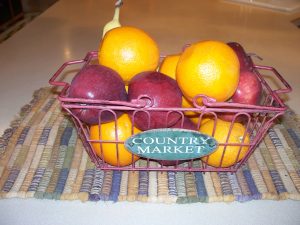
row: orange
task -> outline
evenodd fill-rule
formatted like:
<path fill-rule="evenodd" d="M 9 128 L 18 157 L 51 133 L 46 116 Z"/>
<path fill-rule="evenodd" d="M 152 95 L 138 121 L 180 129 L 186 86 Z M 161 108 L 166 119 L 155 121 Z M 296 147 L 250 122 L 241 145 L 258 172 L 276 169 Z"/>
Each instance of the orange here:
<path fill-rule="evenodd" d="M 180 57 L 180 54 L 174 54 L 172 55 L 167 55 L 163 60 L 160 66 L 159 71 L 160 72 L 165 74 L 166 75 L 167 75 L 175 80 L 176 80 L 176 69 L 178 61 Z"/>
<path fill-rule="evenodd" d="M 189 115 L 188 117 L 193 123 L 197 125 L 200 118 L 200 114 L 196 114 L 194 115 Z M 201 125 L 214 118 L 213 116 L 209 114 L 206 114 L 202 116 L 200 125 Z"/>
<path fill-rule="evenodd" d="M 194 106 L 192 101 L 188 100 L 184 95 L 182 98 L 182 107 L 185 108 L 193 108 L 196 106 Z M 184 114 L 188 116 L 193 116 L 198 117 L 199 115 L 200 114 L 194 111 L 185 111 Z"/>
<path fill-rule="evenodd" d="M 176 70 L 177 64 L 179 60 L 180 56 L 180 54 L 174 54 L 172 55 L 167 55 L 162 62 L 160 67 L 158 71 L 176 80 Z M 182 107 L 185 108 L 192 108 L 194 107 L 192 101 L 188 100 L 184 95 L 182 98 Z M 187 111 L 186 110 L 185 115 L 197 115 L 197 113 L 191 111 Z"/>
<path fill-rule="evenodd" d="M 226 101 L 233 95 L 238 85 L 239 79 L 239 73 L 240 67 L 238 58 L 234 51 L 225 43 L 217 41 L 201 41 L 186 48 L 179 58 L 176 71 L 176 80 L 184 95 L 187 99 L 192 100 L 195 95 L 199 94 L 203 94 L 216 99 L 218 101 Z"/>
<path fill-rule="evenodd" d="M 208 160 L 207 163 L 208 165 L 216 167 L 228 167 L 233 165 L 244 157 L 248 150 L 250 146 L 233 146 L 227 145 L 226 149 L 224 145 L 219 145 L 216 150 L 208 156 L 202 157 L 201 160 L 205 162 Z M 234 123 L 227 143 L 234 144 L 249 144 L 250 140 L 248 132 L 245 135 L 245 128 L 242 124 L 238 123 Z M 216 128 L 215 132 L 214 137 L 219 144 L 226 143 L 227 136 L 228 136 L 231 124 L 232 123 L 224 121 L 217 118 L 216 123 Z M 209 120 L 201 125 L 200 132 L 212 136 L 213 131 L 214 127 L 214 120 Z M 224 149 L 225 151 L 221 165 L 220 165 Z"/>
<path fill-rule="evenodd" d="M 101 140 L 106 141 L 115 141 L 116 139 L 115 128 L 117 123 L 117 136 L 119 141 L 124 141 L 132 135 L 131 133 L 132 125 L 131 120 L 127 113 L 118 118 L 116 123 L 114 121 L 100 125 L 100 133 L 98 125 L 94 125 L 90 127 L 90 140 L 100 140 L 101 135 Z M 118 157 L 119 159 L 119 166 L 126 166 L 131 164 L 140 158 L 139 157 L 129 152 L 125 147 L 123 143 L 102 143 L 102 152 L 100 143 L 92 142 L 92 145 L 98 156 L 102 158 L 102 160 L 109 164 L 114 166 L 118 166 Z M 134 134 L 138 133 L 141 131 L 134 127 Z M 117 157 L 117 150 L 119 155 Z M 118 151 L 117 149 L 118 145 Z"/>
<path fill-rule="evenodd" d="M 106 33 L 99 47 L 98 58 L 100 64 L 109 67 L 113 69 L 119 73 L 123 79 L 125 83 L 128 83 L 133 76 L 141 72 L 146 71 L 151 71 L 156 69 L 158 65 L 160 56 L 158 47 L 156 43 L 148 34 L 141 30 L 137 28 L 133 27 L 124 26 L 122 27 L 118 27 L 111 30 Z"/>

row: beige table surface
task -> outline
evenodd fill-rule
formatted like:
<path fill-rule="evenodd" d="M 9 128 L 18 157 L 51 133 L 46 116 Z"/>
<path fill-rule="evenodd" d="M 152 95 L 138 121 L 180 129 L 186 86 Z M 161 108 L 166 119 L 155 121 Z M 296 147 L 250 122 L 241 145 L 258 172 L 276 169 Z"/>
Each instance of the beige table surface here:
<path fill-rule="evenodd" d="M 255 52 L 264 59 L 260 64 L 274 66 L 294 88 L 293 92 L 284 97 L 288 105 L 296 112 L 300 113 L 299 97 L 300 93 L 300 29 L 293 25 L 290 21 L 300 16 L 300 14 L 287 14 L 245 5 L 213 0 L 164 0 L 126 0 L 121 10 L 121 23 L 138 27 L 148 32 L 157 42 L 163 55 L 179 52 L 184 44 L 206 39 L 220 40 L 225 42 L 232 41 L 240 42 L 248 52 Z M 0 134 L 9 126 L 9 122 L 14 118 L 21 106 L 28 102 L 31 98 L 33 91 L 39 87 L 48 86 L 48 79 L 62 63 L 68 60 L 83 58 L 88 51 L 97 49 L 102 33 L 103 25 L 112 18 L 113 10 L 113 2 L 108 0 L 61 0 L 9 39 L 0 45 L 0 101 L 1 105 L 0 116 Z M 241 204 L 236 202 L 229 204 L 222 203 L 206 204 L 200 203 L 185 205 L 174 205 L 131 203 L 87 203 L 73 202 L 9 199 L 11 200 L 0 200 L 0 224 L 119 224 L 189 224 L 300 224 L 300 203 L 293 201 L 253 201 Z"/>

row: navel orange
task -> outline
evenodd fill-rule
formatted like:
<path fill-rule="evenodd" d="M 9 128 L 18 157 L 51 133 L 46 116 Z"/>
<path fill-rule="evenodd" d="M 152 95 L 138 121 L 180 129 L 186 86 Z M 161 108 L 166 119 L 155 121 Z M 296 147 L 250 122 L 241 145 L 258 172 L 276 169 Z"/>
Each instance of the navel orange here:
<path fill-rule="evenodd" d="M 107 141 L 114 141 L 118 138 L 119 141 L 124 141 L 131 136 L 132 123 L 128 114 L 124 114 L 118 118 L 116 123 L 116 125 L 114 121 L 109 123 L 101 124 L 100 129 L 98 125 L 94 125 L 90 127 L 90 140 L 100 140 Z M 125 147 L 123 143 L 104 143 L 100 144 L 100 143 L 93 142 L 92 145 L 97 154 L 102 160 L 111 165 L 116 166 L 122 166 L 126 166 L 131 164 L 140 158 L 139 157 L 129 152 Z M 136 128 L 133 129 L 135 134 L 141 132 Z M 100 148 L 102 144 L 102 149 Z M 117 137 L 116 134 L 116 130 L 117 132 Z"/>
<path fill-rule="evenodd" d="M 159 72 L 164 73 L 166 75 L 167 75 L 176 80 L 176 69 L 178 61 L 180 57 L 180 54 L 174 54 L 172 55 L 167 55 L 163 60 L 159 68 Z"/>
<path fill-rule="evenodd" d="M 224 145 L 219 145 L 216 150 L 208 156 L 203 157 L 200 159 L 208 164 L 208 165 L 216 167 L 228 167 L 234 165 L 234 163 L 240 161 L 246 154 L 250 146 L 242 146 L 244 147 L 239 146 L 227 145 L 226 149 Z M 227 143 L 234 144 L 249 144 L 250 140 L 249 136 L 246 132 L 245 128 L 242 124 L 238 123 L 234 123 Z M 213 136 L 219 144 L 223 144 L 226 143 L 227 138 L 230 128 L 231 124 L 232 123 L 218 119 L 216 121 L 216 127 L 215 132 Z M 215 120 L 209 120 L 201 125 L 200 132 L 212 136 Z M 223 160 L 221 159 L 223 155 Z M 224 148 L 225 152 L 224 154 Z"/>
<path fill-rule="evenodd" d="M 206 115 L 202 115 L 200 124 L 202 125 L 202 124 L 206 123 L 206 122 L 211 120 L 214 119 L 214 116 L 210 114 L 204 114 Z M 197 125 L 200 119 L 200 114 L 196 113 L 198 114 L 193 115 L 189 115 L 188 117 L 193 123 Z"/>
<path fill-rule="evenodd" d="M 193 108 L 196 106 L 194 106 L 192 101 L 188 100 L 183 94 L 182 99 L 182 107 L 185 108 Z M 194 117 L 198 117 L 199 115 L 200 114 L 194 111 L 185 111 L 184 114 L 188 116 Z M 197 103 L 198 105 L 200 104 L 198 103 Z"/>
<path fill-rule="evenodd" d="M 239 61 L 236 54 L 229 46 L 222 42 L 218 41 L 201 41 L 186 48 L 179 58 L 176 70 L 176 80 L 184 95 L 187 99 L 192 100 L 195 95 L 199 94 L 203 94 L 216 99 L 218 101 L 226 101 L 233 95 L 238 85 L 239 79 Z"/>
<path fill-rule="evenodd" d="M 152 71 L 156 69 L 158 65 L 159 61 L 159 49 L 156 43 L 147 33 L 140 29 L 134 27 L 124 26 L 115 28 L 107 32 L 103 38 L 99 47 L 98 58 L 100 64 L 111 68 L 118 72 L 126 83 L 135 75 L 141 72 L 146 71 Z"/>
<path fill-rule="evenodd" d="M 159 70 L 162 74 L 163 73 L 176 80 L 176 70 L 177 64 L 179 60 L 180 56 L 180 54 L 174 54 L 172 55 L 167 55 L 162 62 L 160 67 Z M 185 108 L 192 108 L 194 107 L 192 101 L 188 100 L 184 95 L 182 98 L 182 107 Z M 185 115 L 191 115 L 189 116 L 195 115 L 196 117 L 197 113 L 190 111 L 184 111 Z"/>

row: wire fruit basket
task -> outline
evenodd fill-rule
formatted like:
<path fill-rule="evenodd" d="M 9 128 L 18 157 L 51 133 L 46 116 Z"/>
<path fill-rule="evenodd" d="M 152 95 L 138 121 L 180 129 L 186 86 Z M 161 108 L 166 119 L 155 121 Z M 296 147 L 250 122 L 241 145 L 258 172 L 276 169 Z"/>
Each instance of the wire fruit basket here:
<path fill-rule="evenodd" d="M 291 91 L 291 87 L 278 72 L 274 67 L 254 65 L 254 72 L 262 85 L 262 97 L 259 105 L 252 105 L 227 102 L 217 102 L 213 99 L 207 96 L 201 95 L 195 96 L 193 103 L 194 107 L 190 108 L 154 108 L 151 104 L 151 98 L 146 96 L 142 96 L 129 102 L 121 101 L 95 100 L 69 97 L 68 92 L 70 84 L 62 79 L 64 73 L 73 66 L 80 66 L 79 71 L 88 65 L 95 64 L 97 57 L 97 52 L 93 51 L 88 53 L 84 59 L 65 62 L 52 77 L 49 81 L 50 84 L 57 87 L 62 87 L 58 96 L 60 102 L 62 107 L 71 117 L 87 153 L 92 161 L 99 168 L 105 170 L 152 171 L 172 171 L 205 172 L 236 172 L 248 159 L 262 140 L 268 130 L 280 115 L 284 114 L 287 108 L 278 94 L 287 93 Z M 217 145 L 224 146 L 222 152 L 219 163 L 215 166 L 211 166 L 208 162 L 209 154 L 205 159 L 195 158 L 187 160 L 176 160 L 169 164 L 159 160 L 155 160 L 141 157 L 139 160 L 135 161 L 133 152 L 130 165 L 124 166 L 120 166 L 120 162 L 119 155 L 120 147 L 126 141 L 118 139 L 118 126 L 117 121 L 119 112 L 125 112 L 129 114 L 132 122 L 131 130 L 131 134 L 134 135 L 135 114 L 142 113 L 148 116 L 146 123 L 150 124 L 152 112 L 164 112 L 166 125 L 172 114 L 177 114 L 179 118 L 178 128 L 183 128 L 184 121 L 189 113 L 197 114 L 195 123 L 198 131 L 201 127 L 206 116 L 215 121 L 214 130 L 211 135 L 213 138 L 217 120 L 225 114 L 230 115 L 231 124 L 225 141 Z M 86 124 L 74 113 L 74 109 L 98 110 L 98 125 L 101 126 L 101 114 L 105 113 L 109 113 L 113 116 L 115 124 L 115 140 L 105 140 L 101 138 L 94 140 L 90 138 L 90 126 Z M 94 143 L 99 143 L 101 152 L 103 145 L 107 143 L 115 145 L 112 151 L 116 151 L 116 157 L 117 165 L 113 166 L 106 162 L 104 154 L 102 158 L 97 154 Z M 231 143 L 228 141 L 233 127 L 235 123 L 242 123 L 246 130 L 242 140 L 244 140 L 246 135 L 249 135 L 249 142 Z M 226 167 L 222 166 L 224 156 L 231 146 L 235 146 L 236 152 L 233 165 Z M 272 88 L 262 72 L 268 73 L 273 77 L 280 81 L 280 88 Z M 242 159 L 238 159 L 243 146 L 248 148 Z M 197 98 L 202 98 L 203 104 L 198 106 L 197 102 Z"/>

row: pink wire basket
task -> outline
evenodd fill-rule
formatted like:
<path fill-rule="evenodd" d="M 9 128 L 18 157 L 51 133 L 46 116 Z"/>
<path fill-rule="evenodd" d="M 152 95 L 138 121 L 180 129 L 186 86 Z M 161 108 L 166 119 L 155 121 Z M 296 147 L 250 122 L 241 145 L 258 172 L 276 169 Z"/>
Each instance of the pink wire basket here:
<path fill-rule="evenodd" d="M 62 107 L 69 115 L 73 120 L 79 136 L 82 140 L 86 151 L 93 163 L 99 168 L 105 170 L 154 171 L 218 172 L 236 172 L 249 158 L 264 137 L 268 130 L 280 116 L 284 114 L 287 108 L 278 94 L 287 93 L 291 91 L 291 87 L 278 72 L 277 70 L 271 67 L 267 66 L 254 65 L 254 71 L 261 83 L 263 87 L 262 99 L 260 105 L 252 105 L 227 102 L 217 102 L 212 98 L 202 95 L 195 96 L 193 103 L 195 107 L 189 108 L 155 108 L 151 106 L 151 99 L 147 96 L 142 96 L 129 102 L 121 101 L 93 100 L 67 97 L 70 83 L 63 81 L 64 74 L 75 65 L 80 67 L 78 71 L 88 65 L 97 63 L 97 52 L 93 51 L 88 53 L 84 59 L 80 60 L 65 62 L 52 77 L 49 81 L 52 86 L 60 87 L 58 98 Z M 136 113 L 146 113 L 148 120 L 148 125 L 150 125 L 151 117 L 151 112 L 164 112 L 166 116 L 166 125 L 171 114 L 180 114 L 181 128 L 187 112 L 193 112 L 197 113 L 197 128 L 200 129 L 201 123 L 205 116 L 209 116 L 216 121 L 223 113 L 230 113 L 232 115 L 231 125 L 228 134 L 227 141 L 232 129 L 234 122 L 239 121 L 239 118 L 243 118 L 243 123 L 250 138 L 250 143 L 228 143 L 230 142 L 218 143 L 220 146 L 224 146 L 223 155 L 220 160 L 219 166 L 212 167 L 207 164 L 208 156 L 206 160 L 194 159 L 183 161 L 176 161 L 170 166 L 166 166 L 148 158 L 141 158 L 135 162 L 132 153 L 132 163 L 128 166 L 112 166 L 105 162 L 105 155 L 103 159 L 96 154 L 93 143 L 108 143 L 112 143 L 116 145 L 117 165 L 119 165 L 119 145 L 123 145 L 125 141 L 121 141 L 117 138 L 114 140 L 94 140 L 90 139 L 90 127 L 82 121 L 73 113 L 73 109 L 89 109 L 98 110 L 99 114 L 99 121 L 98 125 L 101 126 L 101 114 L 105 112 L 111 113 L 115 121 L 115 133 L 118 134 L 117 112 L 122 111 L 130 112 L 132 123 L 131 134 L 134 135 L 134 123 Z M 238 160 L 239 153 L 237 154 L 234 165 L 227 167 L 222 167 L 222 162 L 228 146 L 238 146 L 239 152 L 245 146 L 249 147 L 244 157 L 240 160 Z M 274 80 L 279 81 L 279 88 L 271 88 L 270 84 L 262 73 L 266 73 Z M 203 101 L 203 105 L 198 105 L 197 100 L 200 96 Z"/>

